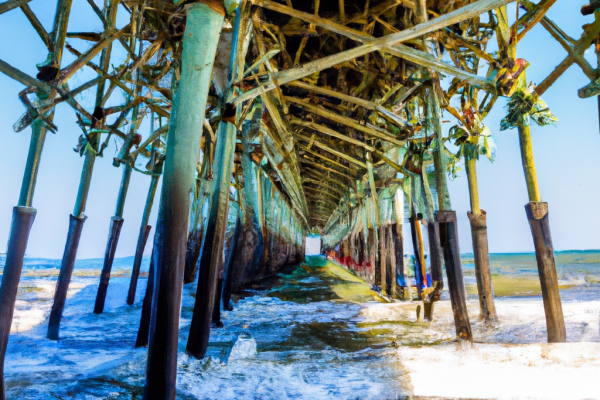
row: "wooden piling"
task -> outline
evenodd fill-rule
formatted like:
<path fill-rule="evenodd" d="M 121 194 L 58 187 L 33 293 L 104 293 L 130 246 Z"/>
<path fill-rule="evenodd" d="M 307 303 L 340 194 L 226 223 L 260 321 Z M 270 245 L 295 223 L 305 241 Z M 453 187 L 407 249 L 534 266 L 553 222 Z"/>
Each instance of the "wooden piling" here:
<path fill-rule="evenodd" d="M 2 377 L 0 381 L 0 399 L 6 399 L 3 375 L 4 373 L 4 360 L 11 327 L 18 287 L 30 230 L 36 215 L 36 210 L 30 207 L 17 206 L 13 208 L 13 216 L 11 226 L 11 231 L 8 242 L 5 262 L 0 289 L 0 373 Z"/>
<path fill-rule="evenodd" d="M 497 317 L 495 307 L 490 267 L 487 232 L 486 212 L 480 209 L 478 192 L 478 188 L 476 170 L 476 158 L 468 155 L 465 155 L 465 162 L 469 187 L 471 211 L 467 213 L 470 223 L 476 276 L 480 309 L 480 317 L 488 322 L 496 321 Z"/>
<path fill-rule="evenodd" d="M 142 308 L 139 326 L 135 344 L 135 348 L 148 346 L 149 333 L 152 307 L 152 300 L 155 282 L 156 272 L 154 264 L 154 251 L 152 251 L 149 268 L 146 290 L 142 305 Z"/>
<path fill-rule="evenodd" d="M 559 290 L 548 215 L 548 207 L 547 203 L 542 202 L 537 181 L 529 124 L 518 125 L 522 163 L 530 202 L 525 207 L 533 238 L 545 310 L 547 328 L 548 342 L 566 342 L 566 331 Z"/>
<path fill-rule="evenodd" d="M 382 224 L 378 196 L 375 184 L 371 152 L 366 152 L 366 161 L 369 186 L 371 190 L 371 196 L 375 217 L 374 223 L 376 227 L 374 230 L 375 235 L 373 243 L 375 255 L 379 250 L 379 257 L 375 256 L 375 285 L 380 285 L 382 288 L 382 294 L 387 294 L 385 287 L 386 276 L 385 275 L 385 258 L 386 254 L 385 247 L 385 240 L 381 237 L 376 237 L 384 235 L 384 228 Z M 377 235 L 377 230 L 379 230 L 379 235 Z"/>
<path fill-rule="evenodd" d="M 66 300 L 68 288 L 74 267 L 79 242 L 84 223 L 87 218 L 86 216 L 81 217 L 77 217 L 70 215 L 68 234 L 58 279 L 56 284 L 53 303 L 49 319 L 47 338 L 53 340 L 59 340 L 59 333 L 60 323 Z"/>
<path fill-rule="evenodd" d="M 236 128 L 233 124 L 226 122 L 220 123 L 215 155 L 215 177 L 213 182 L 214 190 L 211 196 L 211 202 L 206 231 L 207 240 L 204 245 L 203 254 L 201 258 L 195 304 L 186 349 L 187 353 L 199 359 L 203 358 L 207 348 L 210 332 L 211 316 L 213 312 L 218 273 L 224 263 L 223 253 L 227 216 L 229 208 L 229 191 L 233 161 L 233 153 L 235 145 Z"/>
<path fill-rule="evenodd" d="M 48 325 L 47 338 L 53 340 L 58 340 L 60 324 L 66 300 L 67 293 L 75 263 L 79 243 L 84 223 L 87 218 L 84 214 L 91 181 L 92 174 L 96 156 L 95 151 L 87 151 L 85 155 L 76 202 L 73 213 L 70 215 L 68 232 L 60 270 L 55 289 L 54 297 Z M 96 151 L 98 147 L 99 139 L 99 134 L 91 135 L 90 143 L 91 147 Z"/>
<path fill-rule="evenodd" d="M 424 319 L 428 321 L 433 321 L 433 303 L 439 300 L 443 288 L 442 267 L 443 255 L 439 235 L 439 224 L 435 221 L 433 199 L 428 180 L 428 176 L 425 168 L 422 168 L 422 185 L 426 204 L 428 221 L 427 225 L 427 229 L 430 257 L 430 272 L 432 289 L 428 294 L 424 300 Z"/>
<path fill-rule="evenodd" d="M 184 33 L 180 83 L 173 104 L 169 126 L 164 174 L 154 246 L 154 261 L 156 280 L 152 302 L 155 306 L 152 312 L 149 336 L 148 359 L 144 399 L 176 399 L 177 352 L 179 335 L 179 320 L 189 214 L 190 198 L 200 146 L 200 140 L 215 53 L 225 13 L 219 4 L 213 2 L 209 5 L 201 3 L 188 4 L 186 10 L 187 20 Z"/>
<path fill-rule="evenodd" d="M 392 224 L 388 226 L 388 230 L 386 235 L 388 242 L 388 246 L 387 246 L 389 257 L 389 261 L 387 264 L 387 271 L 386 275 L 388 276 L 387 292 L 390 297 L 394 298 L 396 294 L 397 278 L 396 279 L 397 267 L 397 261 L 396 259 L 397 255 L 395 247 L 396 243 L 393 232 L 395 231 L 396 224 Z"/>
<path fill-rule="evenodd" d="M 263 232 L 261 228 L 260 216 L 261 212 L 260 207 L 261 202 L 262 184 L 259 170 L 251 158 L 251 153 L 253 149 L 251 142 L 256 129 L 260 126 L 257 121 L 256 125 L 248 124 L 242 124 L 242 153 L 241 165 L 243 170 L 244 186 L 240 193 L 240 199 L 243 206 L 242 224 L 239 243 L 236 248 L 235 260 L 230 267 L 224 289 L 223 302 L 229 306 L 230 293 L 239 293 L 246 282 L 250 281 L 251 277 L 260 277 L 260 263 L 264 245 Z"/>
<path fill-rule="evenodd" d="M 114 258 L 118 244 L 121 230 L 124 222 L 123 215 L 124 205 L 128 189 L 131 176 L 132 168 L 128 161 L 123 166 L 123 171 L 121 183 L 117 200 L 117 204 L 115 214 L 111 219 L 109 230 L 103 265 L 94 308 L 94 314 L 100 314 L 103 312 Z"/>
<path fill-rule="evenodd" d="M 491 276 L 487 235 L 486 212 L 481 210 L 479 214 L 475 214 L 471 212 L 467 213 L 470 222 L 473 247 L 474 259 L 480 309 L 480 316 L 483 320 L 491 322 L 497 320 Z"/>
<path fill-rule="evenodd" d="M 47 131 L 45 122 L 36 118 L 32 124 L 32 134 L 17 207 L 13 207 L 13 216 L 6 253 L 6 257 L 0 289 L 0 400 L 6 400 L 4 381 L 4 360 L 9 337 L 17 291 L 28 241 L 29 233 L 37 212 L 32 206 L 34 192 L 43 148 Z M 54 64 L 60 66 L 62 58 L 62 51 L 65 41 L 72 0 L 59 0 L 57 4 L 52 34 L 49 39 L 57 50 L 53 55 Z M 37 95 L 40 102 L 44 104 L 54 97 L 55 91 L 48 93 L 38 89 Z M 43 116 L 47 121 L 52 122 L 55 113 L 51 112 Z"/>
<path fill-rule="evenodd" d="M 466 305 L 466 293 L 462 268 L 458 238 L 458 231 L 456 215 L 455 211 L 446 211 L 442 210 L 437 213 L 436 219 L 439 223 L 440 231 L 440 239 L 443 250 L 447 277 L 455 323 L 456 333 L 458 338 L 472 341 L 472 333 Z"/>
<path fill-rule="evenodd" d="M 147 196 L 138 238 L 130 282 L 127 299 L 127 304 L 132 305 L 135 300 L 135 296 L 140 269 L 145 247 L 151 228 L 148 224 L 160 175 L 162 168 L 162 160 L 159 164 L 153 171 L 156 175 L 152 176 Z"/>
<path fill-rule="evenodd" d="M 185 284 L 194 282 L 198 269 L 198 262 L 204 241 L 205 235 L 205 227 L 204 212 L 207 205 L 206 200 L 211 183 L 204 178 L 199 176 L 196 180 L 194 195 L 194 199 L 192 202 L 189 228 L 184 273 L 184 282 Z M 210 162 L 206 154 L 202 163 L 207 164 Z"/>
<path fill-rule="evenodd" d="M 546 320 L 548 343 L 566 342 L 566 331 L 559 289 L 548 214 L 548 204 L 543 202 L 530 202 L 525 207 L 531 230 L 533 237 L 540 280 Z"/>
<path fill-rule="evenodd" d="M 230 312 L 233 308 L 230 302 L 234 287 L 233 283 L 236 278 L 236 274 L 240 273 L 239 269 L 234 268 L 235 264 L 240 262 L 239 258 L 240 256 L 239 246 L 244 245 L 241 243 L 241 235 L 243 228 L 239 217 L 235 226 L 234 233 L 232 237 L 232 244 L 226 260 L 224 275 L 224 279 L 222 296 L 223 308 Z"/>
<path fill-rule="evenodd" d="M 411 230 L 411 236 L 413 247 L 415 262 L 414 268 L 418 299 L 421 300 L 422 298 L 423 283 L 422 268 L 422 262 L 423 257 L 422 252 L 422 246 L 419 245 L 419 234 L 420 228 L 418 219 L 415 215 L 411 215 L 409 219 Z M 412 285 L 411 281 L 406 283 L 410 286 Z"/>

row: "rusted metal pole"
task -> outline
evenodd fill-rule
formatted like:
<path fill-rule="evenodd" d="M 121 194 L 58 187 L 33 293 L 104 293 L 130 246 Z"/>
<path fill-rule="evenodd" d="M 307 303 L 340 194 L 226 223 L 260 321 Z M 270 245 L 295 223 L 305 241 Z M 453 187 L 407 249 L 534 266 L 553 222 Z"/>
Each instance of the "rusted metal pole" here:
<path fill-rule="evenodd" d="M 180 84 L 173 104 L 169 126 L 164 174 L 154 246 L 155 283 L 152 302 L 155 306 L 152 311 L 149 336 L 148 359 L 144 399 L 176 399 L 177 352 L 179 335 L 179 321 L 189 214 L 190 198 L 200 146 L 200 141 L 212 71 L 219 36 L 222 27 L 225 11 L 219 3 L 211 2 L 211 6 L 201 3 L 188 4 L 186 10 L 187 20 L 184 34 Z"/>

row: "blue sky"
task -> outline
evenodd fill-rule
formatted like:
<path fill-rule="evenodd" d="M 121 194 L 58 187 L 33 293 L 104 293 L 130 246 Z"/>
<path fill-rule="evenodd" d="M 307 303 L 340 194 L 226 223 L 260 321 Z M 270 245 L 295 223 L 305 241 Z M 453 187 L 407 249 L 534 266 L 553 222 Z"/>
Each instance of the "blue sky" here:
<path fill-rule="evenodd" d="M 590 82 L 577 66 L 573 66 L 542 97 L 560 121 L 558 127 L 532 127 L 532 138 L 540 188 L 543 200 L 549 203 L 553 239 L 556 250 L 600 248 L 600 241 L 596 226 L 600 226 L 600 216 L 595 207 L 600 201 L 598 178 L 600 174 L 600 132 L 596 99 L 578 99 L 576 90 Z M 48 134 L 42 158 L 34 202 L 38 212 L 31 234 L 27 253 L 33 256 L 61 258 L 68 226 L 68 216 L 73 210 L 83 160 L 72 150 L 80 133 L 73 110 L 63 104 L 57 108 L 55 123 L 60 128 L 56 135 Z M 500 100 L 485 122 L 494 132 L 498 148 L 496 160 L 493 164 L 483 158 L 478 164 L 480 199 L 481 207 L 488 212 L 488 232 L 490 252 L 510 252 L 533 251 L 533 245 L 524 209 L 528 199 L 521 165 L 517 131 L 499 132 L 500 121 L 505 114 L 504 101 Z M 0 194 L 0 251 L 4 251 L 8 237 L 12 208 L 17 202 L 31 132 L 29 128 L 19 133 L 13 132 L 12 125 L 25 112 L 16 95 L 24 87 L 0 73 L 0 127 L 4 148 L 0 161 L 2 180 Z M 113 214 L 122 170 L 112 166 L 112 158 L 116 151 L 114 141 L 105 152 L 105 157 L 96 161 L 86 213 L 87 217 L 79 249 L 79 258 L 103 257 L 110 219 Z M 36 73 L 35 64 L 45 60 L 46 48 L 19 9 L 0 16 L 0 58 L 32 75 Z M 531 65 L 527 71 L 527 79 L 539 84 L 568 54 L 541 26 L 536 26 L 519 45 L 518 56 L 527 60 Z M 125 208 L 123 228 L 116 257 L 133 255 L 150 178 L 134 171 Z M 593 22 L 593 17 L 583 17 L 579 12 L 583 0 L 559 0 L 547 15 L 573 38 L 578 39 L 582 32 L 582 25 Z M 458 179 L 449 182 L 452 205 L 459 215 L 460 244 L 462 252 L 471 252 L 470 231 L 466 213 L 469 209 L 468 189 L 465 174 L 462 170 Z M 85 2 L 74 1 L 69 31 L 99 31 L 100 23 Z M 47 30 L 51 30 L 55 1 L 36 0 L 29 3 Z M 72 88 L 94 76 L 89 71 L 82 71 L 73 78 Z M 84 41 L 68 39 L 70 43 L 81 51 L 91 46 Z M 592 66 L 597 67 L 596 55 L 589 49 L 586 55 Z M 83 100 L 89 109 L 95 93 L 89 93 Z M 148 126 L 144 123 L 139 132 L 147 138 Z M 66 51 L 63 66 L 73 58 Z M 156 202 L 150 222 L 156 222 Z M 509 9 L 509 15 L 515 15 L 514 6 Z"/>

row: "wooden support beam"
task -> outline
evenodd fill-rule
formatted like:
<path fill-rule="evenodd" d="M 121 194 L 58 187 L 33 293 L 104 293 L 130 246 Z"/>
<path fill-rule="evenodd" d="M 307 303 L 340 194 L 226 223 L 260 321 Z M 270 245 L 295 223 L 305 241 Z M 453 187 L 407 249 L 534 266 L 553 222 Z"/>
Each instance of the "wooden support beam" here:
<path fill-rule="evenodd" d="M 32 26 L 36 31 L 48 49 L 49 52 L 53 52 L 54 48 L 54 45 L 50 37 L 37 17 L 30 8 L 28 4 L 24 4 L 20 6 L 22 11 L 30 22 Z"/>
<path fill-rule="evenodd" d="M 600 33 L 600 21 L 597 20 L 589 26 L 587 30 L 585 30 L 580 38 L 573 47 L 571 53 L 557 66 L 555 70 L 550 73 L 535 89 L 536 93 L 541 96 L 572 64 L 576 62 L 576 58 L 574 58 L 572 54 L 582 55 L 590 46 Z M 591 79 L 596 79 L 595 75 L 591 76 L 587 76 Z M 582 69 L 586 74 L 586 69 Z"/>
<path fill-rule="evenodd" d="M 335 150 L 321 142 L 317 140 L 311 139 L 311 138 L 298 133 L 293 133 L 293 135 L 310 143 L 324 150 L 341 158 L 362 168 L 366 168 L 366 164 L 362 162 L 339 151 Z"/>
<path fill-rule="evenodd" d="M 306 152 L 324 160 L 328 162 L 333 165 L 335 165 L 348 170 L 354 172 L 355 170 L 338 162 L 311 150 L 297 141 L 296 144 L 299 148 Z"/>
<path fill-rule="evenodd" d="M 0 3 L 0 15 L 9 11 L 16 8 L 21 7 L 33 0 L 7 0 L 7 1 Z"/>
<path fill-rule="evenodd" d="M 291 103 L 293 103 L 303 108 L 307 111 L 312 113 L 329 119 L 333 121 L 349 127 L 362 132 L 370 136 L 378 138 L 400 146 L 404 146 L 406 142 L 398 139 L 389 133 L 378 128 L 372 127 L 367 125 L 363 125 L 350 118 L 341 115 L 327 110 L 321 107 L 317 106 L 296 98 L 286 96 L 285 99 Z"/>
<path fill-rule="evenodd" d="M 457 23 L 477 16 L 488 11 L 510 3 L 515 0 L 479 0 L 475 2 L 443 15 L 400 32 L 375 39 L 365 44 L 340 53 L 324 57 L 295 68 L 279 72 L 273 75 L 274 79 L 233 99 L 231 103 L 236 104 L 255 97 L 262 93 L 268 92 L 276 87 L 275 80 L 281 85 L 300 79 L 336 65 L 395 44 L 419 37 Z"/>
<path fill-rule="evenodd" d="M 378 104 L 369 101 L 328 89 L 316 86 L 300 81 L 289 82 L 288 85 L 308 90 L 314 92 L 337 98 L 343 101 L 358 105 L 366 109 L 379 112 L 384 117 L 400 127 L 402 127 L 408 124 L 408 122 L 391 111 Z"/>
<path fill-rule="evenodd" d="M 363 142 L 360 141 L 341 134 L 326 126 L 306 121 L 296 118 L 292 118 L 291 122 L 295 124 L 310 128 L 311 129 L 337 138 L 353 144 L 362 147 L 378 156 L 386 163 L 395 169 L 406 176 L 409 176 L 410 172 L 403 167 L 395 163 L 381 152 Z"/>
<path fill-rule="evenodd" d="M 523 37 L 521 36 L 531 28 L 533 23 L 537 23 L 539 21 L 542 25 L 559 44 L 566 50 L 569 55 L 571 60 L 579 65 L 588 78 L 593 80 L 598 76 L 595 70 L 587 61 L 583 56 L 582 51 L 575 51 L 575 47 L 580 43 L 584 36 L 578 41 L 572 44 L 573 39 L 566 35 L 555 23 L 545 16 L 545 14 L 549 8 L 556 0 L 545 0 L 536 5 L 527 0 L 523 0 L 523 6 L 529 11 L 537 9 L 540 10 L 533 21 L 519 34 L 519 41 Z M 590 26 L 594 31 L 594 25 Z M 583 51 L 587 49 L 586 47 Z"/>
<path fill-rule="evenodd" d="M 314 162 L 309 160 L 310 159 L 300 158 L 300 163 L 306 164 L 320 168 L 327 171 L 332 172 L 345 178 L 349 180 L 356 180 L 357 178 L 356 176 L 352 176 L 348 175 L 336 170 L 325 166 L 319 163 Z"/>

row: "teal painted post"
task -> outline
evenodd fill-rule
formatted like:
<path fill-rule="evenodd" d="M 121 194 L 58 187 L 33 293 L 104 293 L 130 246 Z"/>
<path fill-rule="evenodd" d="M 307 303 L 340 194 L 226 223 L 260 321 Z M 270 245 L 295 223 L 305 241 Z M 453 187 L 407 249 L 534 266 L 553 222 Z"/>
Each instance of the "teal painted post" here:
<path fill-rule="evenodd" d="M 224 103 L 233 97 L 234 93 L 233 83 L 237 76 L 237 64 L 238 42 L 241 22 L 240 9 L 236 10 L 236 17 L 231 42 L 230 67 L 228 80 L 229 88 L 221 99 L 221 108 L 222 119 L 219 125 L 215 154 L 213 163 L 214 169 L 213 191 L 210 195 L 210 208 L 206 228 L 205 241 L 200 264 L 197 290 L 190 330 L 186 347 L 186 352 L 192 356 L 200 359 L 204 357 L 208 346 L 210 331 L 210 324 L 215 302 L 219 272 L 224 270 L 223 259 L 224 245 L 229 205 L 230 191 L 235 151 L 237 128 L 233 123 L 224 121 L 225 117 L 237 119 L 235 115 L 239 113 L 239 107 L 233 107 Z"/>
<path fill-rule="evenodd" d="M 215 9 L 215 3 L 210 3 L 213 7 L 200 3 L 187 4 L 187 21 L 183 39 L 181 79 L 173 104 L 169 126 L 164 174 L 154 246 L 155 283 L 152 302 L 153 306 L 150 325 L 146 381 L 143 399 L 176 399 L 177 354 L 181 297 L 189 217 L 190 195 L 194 182 L 196 165 L 199 157 L 201 135 L 212 71 L 219 36 L 224 20 L 224 10 Z"/>

